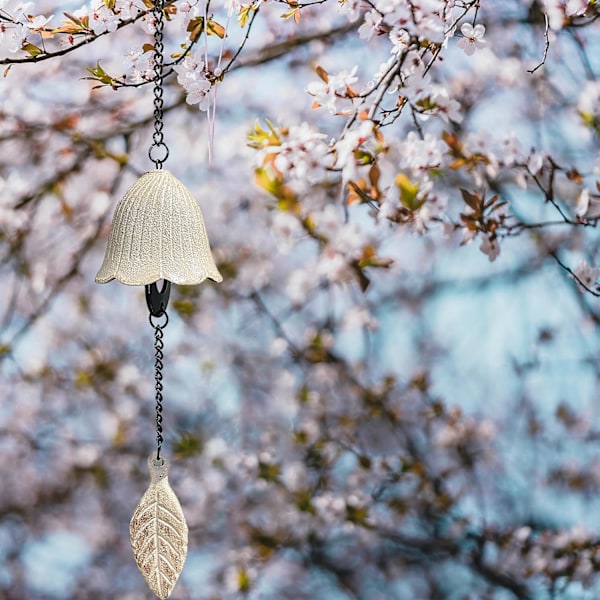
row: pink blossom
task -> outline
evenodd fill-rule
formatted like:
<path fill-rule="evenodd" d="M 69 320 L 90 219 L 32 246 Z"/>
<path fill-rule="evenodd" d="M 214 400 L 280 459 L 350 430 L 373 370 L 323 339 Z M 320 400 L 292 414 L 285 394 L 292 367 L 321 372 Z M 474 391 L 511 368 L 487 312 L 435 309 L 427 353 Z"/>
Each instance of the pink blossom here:
<path fill-rule="evenodd" d="M 336 166 L 341 167 L 343 179 L 347 181 L 356 178 L 357 172 L 357 167 L 353 152 L 373 139 L 373 131 L 374 125 L 371 121 L 365 120 L 360 123 L 359 126 L 346 132 L 342 138 L 335 143 Z"/>
<path fill-rule="evenodd" d="M 109 9 L 103 0 L 95 0 L 92 4 L 92 10 L 90 15 L 89 24 L 93 32 L 97 35 L 109 32 L 115 32 L 120 21 L 119 15 Z"/>
<path fill-rule="evenodd" d="M 586 289 L 596 290 L 598 280 L 600 276 L 600 268 L 590 266 L 585 259 L 582 258 L 577 266 L 574 270 L 574 278 L 580 290 L 585 293 Z"/>
<path fill-rule="evenodd" d="M 484 25 L 478 24 L 473 27 L 473 25 L 469 23 L 463 23 L 461 26 L 461 32 L 463 36 L 457 43 L 457 47 L 463 49 L 465 53 L 470 56 L 474 54 L 475 50 L 485 47 L 486 42 L 483 38 L 486 30 Z"/>
<path fill-rule="evenodd" d="M 487 255 L 490 262 L 493 262 L 500 254 L 500 246 L 497 238 L 491 236 L 485 235 L 481 243 L 479 248 L 481 252 Z"/>
<path fill-rule="evenodd" d="M 576 16 L 580 16 L 585 14 L 591 3 L 590 0 L 568 0 L 565 9 L 565 14 L 569 17 Z"/>
<path fill-rule="evenodd" d="M 358 80 L 356 76 L 357 67 L 355 66 L 350 71 L 344 70 L 335 74 L 327 75 L 327 81 L 318 81 L 309 83 L 306 89 L 307 93 L 314 97 L 316 102 L 320 105 L 326 106 L 330 113 L 335 114 L 338 112 L 338 102 L 347 92 L 347 87 L 350 86 Z"/>
<path fill-rule="evenodd" d="M 457 123 L 461 123 L 463 119 L 463 115 L 461 111 L 461 106 L 458 100 L 450 97 L 448 90 L 440 87 L 432 95 L 432 102 L 436 105 L 435 112 L 447 125 L 451 121 Z"/>
<path fill-rule="evenodd" d="M 288 212 L 282 211 L 277 211 L 274 216 L 272 221 L 273 229 L 278 241 L 280 249 L 285 252 L 291 250 L 297 242 L 303 231 L 300 223 L 297 217 Z"/>
<path fill-rule="evenodd" d="M 152 53 L 143 51 L 142 49 L 132 49 L 127 54 L 124 61 L 124 64 L 127 71 L 127 79 L 132 83 L 139 83 L 143 81 L 147 81 L 153 79 L 153 66 Z"/>
<path fill-rule="evenodd" d="M 53 15 L 46 17 L 42 15 L 36 16 L 28 16 L 28 22 L 26 25 L 28 29 L 38 32 L 45 28 L 55 15 Z"/>
<path fill-rule="evenodd" d="M 279 146 L 272 146 L 265 148 L 264 153 L 276 153 L 275 165 L 280 171 L 291 178 L 296 185 L 295 189 L 305 189 L 307 183 L 311 184 L 320 180 L 324 175 L 327 167 L 331 161 L 329 157 L 330 151 L 329 146 L 325 143 L 326 136 L 305 123 L 291 127 Z"/>
<path fill-rule="evenodd" d="M 200 111 L 207 111 L 210 105 L 212 98 L 212 85 L 207 77 L 201 49 L 185 57 L 182 63 L 174 66 L 177 76 L 177 81 L 186 90 L 186 102 L 191 105 L 198 104 Z"/>
<path fill-rule="evenodd" d="M 322 277 L 332 283 L 340 283 L 349 281 L 352 276 L 351 270 L 346 258 L 332 248 L 326 247 L 323 251 L 319 259 L 317 267 L 317 275 Z"/>

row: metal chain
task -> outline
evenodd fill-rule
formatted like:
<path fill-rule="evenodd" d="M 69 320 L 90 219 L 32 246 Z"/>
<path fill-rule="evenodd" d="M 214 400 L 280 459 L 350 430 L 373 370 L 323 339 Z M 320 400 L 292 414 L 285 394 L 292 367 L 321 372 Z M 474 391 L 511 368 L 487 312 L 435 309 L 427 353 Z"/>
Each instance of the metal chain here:
<path fill-rule="evenodd" d="M 165 322 L 161 324 L 153 321 L 155 317 L 151 314 L 149 318 L 150 323 L 154 330 L 155 368 L 155 384 L 156 418 L 155 416 L 156 428 L 157 452 L 156 457 L 157 461 L 161 461 L 160 453 L 161 453 L 163 438 L 163 430 L 162 426 L 163 418 L 162 414 L 163 412 L 163 376 L 162 372 L 163 368 L 163 351 L 164 347 L 163 336 L 163 329 L 168 325 L 168 316 L 165 311 L 159 317 L 165 317 Z"/>
<path fill-rule="evenodd" d="M 153 11 L 154 19 L 154 64 L 153 68 L 154 72 L 154 126 L 153 141 L 148 153 L 150 159 L 155 165 L 155 169 L 162 169 L 163 164 L 169 156 L 169 150 L 164 140 L 163 127 L 164 107 L 163 90 L 164 45 L 163 41 L 164 23 L 164 0 L 155 0 Z"/>

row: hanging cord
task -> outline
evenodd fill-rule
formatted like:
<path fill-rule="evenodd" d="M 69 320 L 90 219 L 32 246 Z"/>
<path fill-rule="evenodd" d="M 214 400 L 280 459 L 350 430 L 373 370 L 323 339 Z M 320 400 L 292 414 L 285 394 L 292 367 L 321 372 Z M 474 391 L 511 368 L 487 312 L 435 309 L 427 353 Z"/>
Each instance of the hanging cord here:
<path fill-rule="evenodd" d="M 163 438 L 163 430 L 162 426 L 163 418 L 162 414 L 163 412 L 163 373 L 162 375 L 164 357 L 163 352 L 164 347 L 163 336 L 163 329 L 168 325 L 168 315 L 164 311 L 161 316 L 166 320 L 162 324 L 154 322 L 155 316 L 151 314 L 149 318 L 151 326 L 154 328 L 155 372 L 155 395 L 156 407 L 155 405 L 156 415 L 155 419 L 156 425 L 156 433 L 157 447 L 156 460 L 160 462 Z"/>
<path fill-rule="evenodd" d="M 164 163 L 167 159 L 169 155 L 168 147 L 164 141 L 163 126 L 164 109 L 163 88 L 164 46 L 163 40 L 164 24 L 164 0 L 155 0 L 153 12 L 154 18 L 154 88 L 153 92 L 154 96 L 154 126 L 153 141 L 148 153 L 150 159 L 154 164 L 156 169 L 162 169 Z"/>

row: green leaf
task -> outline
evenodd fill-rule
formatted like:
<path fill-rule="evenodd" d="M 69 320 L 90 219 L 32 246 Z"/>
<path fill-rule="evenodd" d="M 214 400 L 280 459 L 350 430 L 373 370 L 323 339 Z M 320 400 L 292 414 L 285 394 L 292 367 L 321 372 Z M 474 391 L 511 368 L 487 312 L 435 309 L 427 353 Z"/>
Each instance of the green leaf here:
<path fill-rule="evenodd" d="M 238 21 L 241 27 L 244 28 L 249 20 L 250 12 L 256 10 L 253 6 L 246 6 L 241 8 L 238 17 Z"/>
<path fill-rule="evenodd" d="M 372 154 L 366 151 L 361 149 L 354 150 L 354 156 L 357 161 L 362 165 L 366 165 L 373 164 L 374 160 Z"/>
<path fill-rule="evenodd" d="M 306 512 L 312 514 L 316 514 L 316 510 L 312 504 L 312 496 L 310 492 L 302 492 L 296 495 L 296 507 L 302 512 Z"/>
<path fill-rule="evenodd" d="M 251 584 L 251 580 L 246 570 L 242 569 L 238 575 L 238 585 L 239 591 L 244 592 L 250 591 Z"/>
<path fill-rule="evenodd" d="M 204 17 L 198 16 L 188 22 L 187 31 L 190 34 L 189 39 L 193 42 L 197 41 L 205 31 Z M 206 35 L 215 35 L 222 39 L 226 36 L 226 28 L 210 18 L 206 23 Z"/>
<path fill-rule="evenodd" d="M 259 122 L 257 121 L 254 128 L 254 131 L 247 135 L 251 143 L 249 145 L 254 148 L 261 148 L 267 145 L 270 146 L 277 146 L 281 145 L 281 139 L 272 122 L 268 119 L 266 119 L 266 123 L 269 129 L 268 131 L 262 128 Z"/>
<path fill-rule="evenodd" d="M 368 508 L 364 507 L 357 507 L 350 505 L 346 505 L 346 520 L 354 523 L 360 525 L 365 525 L 367 519 L 369 515 Z"/>
<path fill-rule="evenodd" d="M 430 96 L 429 96 L 425 98 L 421 98 L 416 104 L 424 111 L 430 111 L 436 108 L 437 104 L 433 102 Z"/>
<path fill-rule="evenodd" d="M 275 464 L 260 462 L 258 472 L 258 476 L 266 481 L 275 482 L 277 481 L 280 473 L 280 469 L 279 465 Z"/>
<path fill-rule="evenodd" d="M 201 439 L 199 436 L 192 433 L 183 433 L 179 439 L 174 443 L 173 449 L 176 456 L 181 459 L 186 458 L 190 458 L 201 454 L 203 449 L 203 444 Z"/>
<path fill-rule="evenodd" d="M 85 79 L 98 81 L 103 84 L 108 85 L 112 85 L 117 80 L 104 71 L 99 62 L 98 61 L 96 67 L 87 67 L 86 70 L 91 73 L 92 77 L 87 77 L 83 79 Z"/>
<path fill-rule="evenodd" d="M 418 199 L 419 184 L 413 184 L 405 174 L 401 173 L 396 176 L 395 182 L 400 191 L 400 200 L 403 206 L 409 210 L 414 211 L 418 210 L 423 206 L 425 199 Z"/>
<path fill-rule="evenodd" d="M 30 54 L 30 56 L 35 57 L 41 54 L 43 54 L 43 50 L 31 43 L 27 43 L 22 46 L 22 49 Z"/>
<path fill-rule="evenodd" d="M 294 9 L 281 15 L 282 20 L 283 19 L 288 19 L 293 18 L 295 22 L 295 23 L 299 23 L 300 19 L 300 9 L 298 8 L 294 8 Z"/>
<path fill-rule="evenodd" d="M 179 298 L 173 301 L 172 305 L 175 311 L 182 317 L 189 317 L 194 315 L 196 311 L 196 307 L 195 303 L 191 300 L 186 298 Z"/>

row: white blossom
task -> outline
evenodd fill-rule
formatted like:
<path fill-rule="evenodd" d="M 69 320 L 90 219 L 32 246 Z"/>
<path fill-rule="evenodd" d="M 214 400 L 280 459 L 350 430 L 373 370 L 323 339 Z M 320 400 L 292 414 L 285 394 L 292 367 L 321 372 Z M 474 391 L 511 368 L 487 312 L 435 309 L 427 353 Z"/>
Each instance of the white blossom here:
<path fill-rule="evenodd" d="M 348 86 L 350 86 L 358 80 L 356 76 L 357 67 L 355 66 L 350 71 L 344 70 L 334 74 L 327 74 L 327 81 L 316 81 L 309 83 L 306 89 L 307 93 L 315 98 L 315 102 L 321 105 L 326 106 L 330 113 L 334 114 L 338 113 L 339 109 L 338 105 L 340 98 L 346 94 Z"/>
<path fill-rule="evenodd" d="M 212 97 L 212 86 L 206 74 L 202 52 L 199 48 L 194 53 L 188 54 L 180 64 L 174 66 L 177 76 L 177 81 L 186 90 L 186 102 L 191 105 L 198 104 L 200 111 L 207 111 L 211 103 Z"/>
<path fill-rule="evenodd" d="M 91 7 L 91 11 L 89 21 L 89 25 L 93 32 L 97 35 L 109 32 L 115 32 L 121 19 L 119 15 L 114 12 L 105 4 L 103 0 L 93 0 Z"/>
<path fill-rule="evenodd" d="M 581 292 L 589 290 L 595 291 L 600 274 L 600 268 L 590 266 L 585 259 L 581 259 L 577 267 L 574 269 L 573 274 L 575 280 Z"/>
<path fill-rule="evenodd" d="M 476 50 L 485 47 L 486 43 L 484 39 L 485 32 L 486 30 L 484 25 L 480 24 L 475 25 L 475 27 L 469 23 L 463 23 L 461 26 L 461 30 L 462 36 L 457 43 L 457 47 L 461 48 L 469 56 L 473 55 Z"/>
<path fill-rule="evenodd" d="M 500 254 L 500 247 L 498 239 L 495 237 L 484 235 L 481 243 L 479 248 L 481 252 L 487 255 L 490 262 L 493 262 Z"/>

